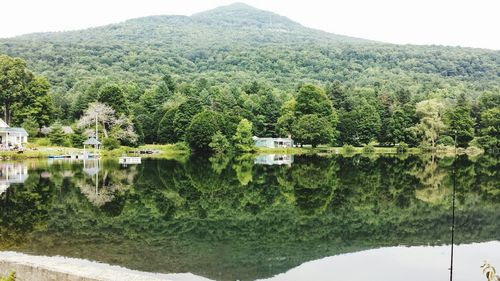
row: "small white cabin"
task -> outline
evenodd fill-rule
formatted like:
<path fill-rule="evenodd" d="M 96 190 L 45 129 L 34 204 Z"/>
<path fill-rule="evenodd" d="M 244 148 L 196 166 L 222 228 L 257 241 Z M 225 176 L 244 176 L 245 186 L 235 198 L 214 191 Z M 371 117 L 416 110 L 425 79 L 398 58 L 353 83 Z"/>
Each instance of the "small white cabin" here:
<path fill-rule="evenodd" d="M 277 148 L 286 148 L 293 147 L 294 141 L 290 138 L 261 138 L 254 136 L 253 138 L 256 147 Z"/>
<path fill-rule="evenodd" d="M 8 150 L 12 148 L 22 148 L 24 144 L 28 143 L 28 135 L 27 131 L 23 128 L 15 127 L 11 127 L 0 118 L 0 139 L 1 149 Z"/>

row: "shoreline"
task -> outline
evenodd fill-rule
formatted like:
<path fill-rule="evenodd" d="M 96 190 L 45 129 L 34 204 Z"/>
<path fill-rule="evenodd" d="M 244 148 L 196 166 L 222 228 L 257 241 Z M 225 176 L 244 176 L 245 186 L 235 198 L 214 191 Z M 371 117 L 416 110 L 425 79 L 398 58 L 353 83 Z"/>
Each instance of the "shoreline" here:
<path fill-rule="evenodd" d="M 28 281 L 32 280 L 43 281 L 59 280 L 64 281 L 107 281 L 120 280 L 143 281 L 184 281 L 188 280 L 197 281 L 207 281 L 209 279 L 189 273 L 171 273 L 167 274 L 146 272 L 130 269 L 115 265 L 111 265 L 83 259 L 55 256 L 54 257 L 30 255 L 16 252 L 0 252 L 0 276 L 6 276 L 13 271 L 16 273 L 16 281 Z"/>
<path fill-rule="evenodd" d="M 365 152 L 363 147 L 352 147 L 352 150 L 346 152 L 344 147 L 337 147 L 321 146 L 316 148 L 308 147 L 276 148 L 256 148 L 254 152 L 250 153 L 255 155 L 262 154 L 279 154 L 302 155 L 314 155 L 325 156 L 334 155 L 351 156 L 360 154 L 368 156 L 373 155 L 424 155 L 429 154 L 451 156 L 455 154 L 455 147 L 444 147 L 433 152 L 429 151 L 423 151 L 419 148 L 413 147 L 402 153 L 398 152 L 396 147 L 374 147 L 374 151 L 370 152 Z M 149 150 L 155 152 L 151 154 L 139 154 L 138 156 L 145 158 L 166 158 L 166 159 L 190 156 L 191 152 L 184 144 L 178 143 L 179 144 L 156 145 L 145 145 L 137 148 L 123 147 L 113 150 L 100 150 L 101 156 L 103 158 L 119 157 L 123 155 L 132 156 L 135 154 L 128 152 L 136 150 Z M 83 153 L 84 149 L 64 147 L 39 147 L 39 148 L 27 150 L 21 153 L 14 151 L 0 151 L 0 161 L 38 159 L 47 159 L 51 156 L 59 156 Z M 470 147 L 466 149 L 462 148 L 457 149 L 458 154 L 465 154 L 471 156 L 475 156 L 484 154 L 484 150 L 476 147 Z"/>

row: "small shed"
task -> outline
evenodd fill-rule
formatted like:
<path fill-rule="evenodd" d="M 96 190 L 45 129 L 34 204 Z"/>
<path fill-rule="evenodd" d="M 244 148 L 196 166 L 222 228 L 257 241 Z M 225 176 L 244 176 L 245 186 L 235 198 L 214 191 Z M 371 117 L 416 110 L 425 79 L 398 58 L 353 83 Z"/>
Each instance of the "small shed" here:
<path fill-rule="evenodd" d="M 97 149 L 98 150 L 99 150 L 101 143 L 96 138 L 92 137 L 90 137 L 90 138 L 83 142 L 84 150 L 84 155 L 86 155 L 86 146 L 93 146 L 94 148 L 94 156 L 96 156 Z"/>
<path fill-rule="evenodd" d="M 256 147 L 277 148 L 286 148 L 293 147 L 294 143 L 292 139 L 290 138 L 261 138 L 254 136 L 253 138 Z"/>

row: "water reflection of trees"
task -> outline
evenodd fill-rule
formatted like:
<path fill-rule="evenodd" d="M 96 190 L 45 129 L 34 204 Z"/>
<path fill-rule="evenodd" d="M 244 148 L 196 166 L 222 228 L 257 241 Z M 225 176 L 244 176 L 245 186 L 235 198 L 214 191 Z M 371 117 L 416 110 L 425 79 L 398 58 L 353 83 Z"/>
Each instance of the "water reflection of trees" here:
<path fill-rule="evenodd" d="M 252 279 L 278 273 L 307 260 L 333 254 L 384 245 L 441 243 L 447 240 L 449 230 L 451 174 L 455 166 L 457 178 L 457 239 L 462 242 L 498 239 L 499 225 L 500 188 L 499 159 L 490 156 L 447 158 L 409 156 L 397 157 L 331 157 L 299 156 L 291 166 L 254 165 L 252 157 L 228 158 L 192 158 L 185 162 L 169 160 L 146 160 L 139 166 L 124 168 L 113 162 L 100 162 L 97 181 L 85 172 L 82 164 L 33 167 L 25 184 L 14 184 L 0 199 L 0 247 L 28 249 L 35 252 L 74 255 L 72 244 L 87 245 L 79 251 L 81 257 L 111 262 L 138 269 L 157 271 L 191 271 L 217 279 Z"/>

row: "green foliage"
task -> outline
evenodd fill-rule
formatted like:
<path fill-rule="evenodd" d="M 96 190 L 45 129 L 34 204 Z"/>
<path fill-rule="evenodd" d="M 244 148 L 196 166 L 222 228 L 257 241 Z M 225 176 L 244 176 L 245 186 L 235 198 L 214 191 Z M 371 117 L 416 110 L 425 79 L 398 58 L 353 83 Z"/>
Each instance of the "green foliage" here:
<path fill-rule="evenodd" d="M 25 129 L 29 135 L 31 137 L 35 137 L 38 135 L 39 131 L 39 127 L 37 122 L 33 117 L 29 117 L 28 119 L 27 117 L 21 125 L 21 127 Z"/>
<path fill-rule="evenodd" d="M 385 131 L 380 133 L 381 135 L 381 141 L 385 143 L 394 144 L 398 143 L 402 141 L 408 141 L 410 135 L 407 129 L 414 125 L 413 121 L 414 113 L 414 108 L 410 109 L 406 105 L 405 109 L 397 108 L 391 112 L 389 116 L 386 119 L 383 125 L 385 125 Z"/>
<path fill-rule="evenodd" d="M 0 102 L 3 106 L 4 120 L 7 124 L 15 123 L 20 125 L 28 117 L 32 117 L 36 119 L 38 126 L 48 125 L 49 120 L 52 113 L 52 100 L 48 93 L 50 86 L 49 82 L 44 77 L 35 77 L 32 72 L 28 69 L 25 61 L 19 58 L 14 58 L 0 54 Z"/>
<path fill-rule="evenodd" d="M 375 152 L 375 148 L 373 143 L 368 143 L 370 144 L 366 144 L 363 148 L 363 153 L 368 153 L 366 154 L 373 153 Z"/>
<path fill-rule="evenodd" d="M 242 119 L 239 123 L 235 134 L 233 137 L 233 141 L 235 145 L 237 151 L 242 152 L 249 152 L 254 150 L 254 143 L 252 131 L 252 123 L 246 119 Z"/>
<path fill-rule="evenodd" d="M 88 138 L 84 135 L 84 133 L 82 129 L 83 128 L 77 127 L 74 129 L 74 133 L 69 136 L 70 140 L 71 146 L 76 148 L 80 148 L 83 146 L 83 142 Z"/>
<path fill-rule="evenodd" d="M 50 134 L 49 137 L 52 144 L 58 146 L 64 146 L 66 143 L 67 139 L 62 129 L 62 125 L 59 123 L 54 123 L 51 128 L 52 129 Z"/>
<path fill-rule="evenodd" d="M 103 138 L 102 144 L 103 148 L 107 149 L 108 150 L 112 150 L 120 148 L 120 141 L 114 138 L 107 137 L 109 138 Z"/>
<path fill-rule="evenodd" d="M 447 146 L 453 146 L 455 145 L 455 141 L 453 137 L 446 135 L 442 136 L 440 136 L 437 141 L 437 144 Z"/>
<path fill-rule="evenodd" d="M 348 144 L 344 144 L 342 148 L 344 153 L 347 154 L 352 154 L 356 152 L 356 150 L 354 146 Z"/>
<path fill-rule="evenodd" d="M 98 182 L 94 176 L 89 176 L 81 163 L 48 165 L 43 161 L 29 163 L 29 177 L 25 183 L 13 186 L 0 199 L 0 245 L 3 249 L 42 255 L 53 253 L 73 253 L 84 247 L 85 251 L 74 256 L 137 269 L 159 272 L 163 268 L 179 268 L 210 279 L 229 280 L 253 280 L 269 278 L 305 262 L 323 257 L 377 248 L 394 246 L 441 245 L 449 236 L 451 182 L 453 170 L 457 178 L 457 225 L 461 226 L 461 244 L 492 241 L 499 235 L 499 224 L 498 157 L 485 155 L 471 158 L 464 156 L 453 157 L 402 155 L 371 157 L 360 155 L 349 157 L 331 155 L 327 157 L 309 156 L 296 156 L 292 165 L 272 166 L 254 164 L 253 155 L 240 155 L 237 159 L 196 157 L 181 160 L 151 159 L 138 166 L 120 167 L 115 159 L 100 159 Z M 290 257 L 276 261 L 275 256 Z M 225 255 L 219 255 L 221 247 L 225 249 Z"/>
<path fill-rule="evenodd" d="M 328 144 L 332 143 L 334 135 L 333 129 L 331 125 L 330 120 L 324 117 L 320 117 L 315 114 L 310 114 L 301 116 L 295 123 L 293 129 L 294 140 L 302 145 L 305 144 L 309 144 L 316 148 L 320 144 Z"/>
<path fill-rule="evenodd" d="M 224 122 L 222 114 L 212 111 L 207 110 L 202 112 L 195 115 L 192 120 L 186 132 L 186 138 L 189 145 L 192 150 L 196 152 L 209 152 L 211 149 L 209 145 L 212 141 L 212 137 L 218 132 L 222 131 Z"/>
<path fill-rule="evenodd" d="M 361 145 L 366 144 L 375 139 L 379 136 L 381 125 L 381 119 L 375 107 L 364 102 L 361 104 L 355 105 L 353 109 L 349 111 L 344 109 L 340 112 L 339 116 L 340 124 L 339 122 L 340 142 L 355 145 Z"/>
<path fill-rule="evenodd" d="M 409 148 L 408 144 L 407 144 L 404 142 L 399 142 L 397 145 L 397 152 L 400 153 L 405 153 L 407 152 Z"/>
<path fill-rule="evenodd" d="M 212 136 L 212 139 L 209 145 L 209 146 L 214 153 L 219 154 L 223 154 L 231 150 L 231 147 L 229 142 L 227 138 L 219 131 Z"/>
<path fill-rule="evenodd" d="M 424 141 L 426 141 L 431 144 L 430 148 L 435 149 L 437 140 L 441 133 L 445 130 L 446 126 L 443 121 L 442 118 L 444 111 L 445 106 L 442 102 L 436 99 L 432 99 L 430 100 L 426 100 L 421 102 L 416 105 L 416 114 L 420 119 L 420 123 L 415 127 L 420 130 L 425 137 Z"/>
<path fill-rule="evenodd" d="M 457 147 L 467 147 L 469 142 L 474 138 L 474 121 L 471 115 L 470 110 L 467 106 L 459 105 L 454 108 L 448 110 L 445 114 L 445 122 L 447 126 L 447 130 L 449 137 L 457 137 Z"/>
<path fill-rule="evenodd" d="M 383 145 L 393 145 L 403 141 L 414 147 L 423 141 L 434 147 L 440 135 L 453 135 L 457 130 L 459 146 L 465 146 L 477 134 L 483 144 L 493 145 L 498 138 L 480 123 L 483 112 L 500 106 L 500 83 L 498 79 L 498 51 L 434 46 L 405 46 L 386 44 L 321 32 L 304 27 L 283 17 L 246 6 L 235 5 L 187 17 L 163 16 L 142 18 L 85 31 L 33 34 L 0 40 L 0 53 L 9 55 L 0 57 L 0 102 L 5 108 L 6 121 L 20 126 L 28 116 L 34 118 L 40 128 L 55 120 L 70 124 L 80 117 L 89 104 L 98 100 L 111 106 L 117 118 L 124 114 L 133 124 L 137 137 L 135 143 L 172 143 L 186 140 L 186 131 L 195 115 L 204 110 L 219 112 L 225 117 L 224 136 L 233 136 L 240 120 L 244 118 L 252 122 L 254 134 L 260 136 L 293 136 L 294 125 L 304 115 L 315 114 L 330 121 L 333 132 L 332 139 L 340 144 L 364 145 L 374 140 Z M 427 110 L 415 109 L 427 100 L 457 100 L 456 108 L 444 103 L 437 116 L 425 116 Z M 44 73 L 47 78 L 36 77 L 27 69 L 25 59 L 34 73 Z M 111 129 L 110 125 L 100 124 L 103 130 Z"/>
<path fill-rule="evenodd" d="M 99 94 L 98 101 L 102 103 L 106 104 L 112 108 L 117 115 L 124 114 L 128 114 L 129 110 L 128 106 L 128 102 L 123 91 L 119 86 L 115 85 L 108 85 L 103 87 Z"/>
<path fill-rule="evenodd" d="M 159 125 L 158 121 L 154 119 L 154 115 L 148 114 L 141 114 L 137 116 L 136 116 L 134 120 L 137 127 L 140 127 L 141 131 L 142 131 L 143 139 L 145 143 L 153 143 L 157 142 L 157 132 L 159 129 Z"/>
<path fill-rule="evenodd" d="M 173 121 L 175 137 L 179 140 L 184 140 L 186 137 L 186 131 L 194 119 L 194 116 L 198 113 L 202 111 L 202 107 L 198 99 L 194 98 L 190 98 L 181 104 L 175 113 Z M 190 140 L 186 139 L 188 142 Z M 209 137 L 211 138 L 211 134 Z"/>
<path fill-rule="evenodd" d="M 481 136 L 478 140 L 478 143 L 484 148 L 491 151 L 496 151 L 500 150 L 500 107 L 495 107 L 482 112 L 481 117 Z"/>
<path fill-rule="evenodd" d="M 160 122 L 158 126 L 157 135 L 157 141 L 160 143 L 175 143 L 179 140 L 176 136 L 174 122 L 174 118 L 176 114 L 177 110 L 176 108 L 169 108 L 165 113 Z"/>
<path fill-rule="evenodd" d="M 308 84 L 301 87 L 300 88 L 296 98 L 295 115 L 298 117 L 305 115 L 315 114 L 322 117 L 331 116 L 333 111 L 331 102 L 326 95 L 323 89 L 317 87 L 313 85 Z"/>

